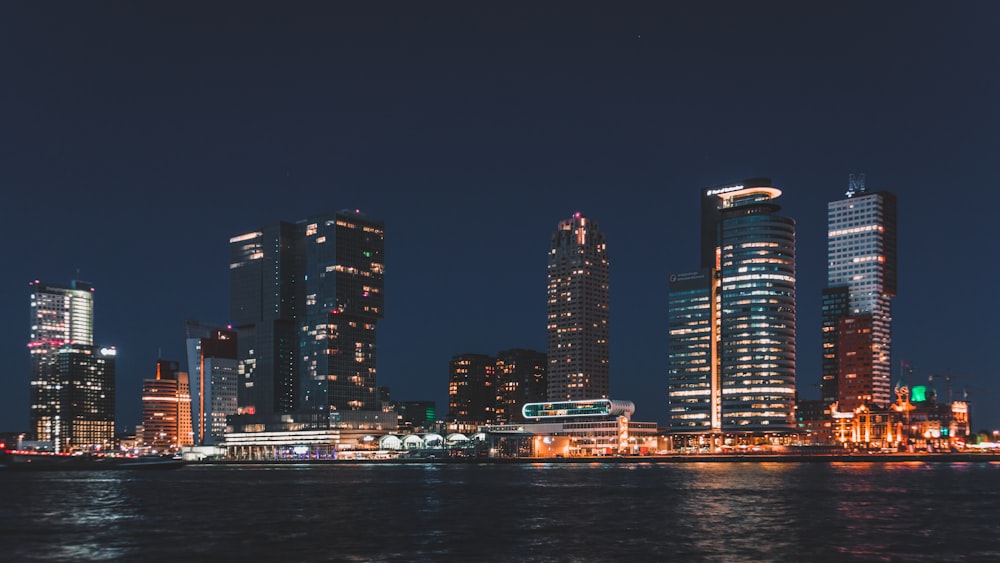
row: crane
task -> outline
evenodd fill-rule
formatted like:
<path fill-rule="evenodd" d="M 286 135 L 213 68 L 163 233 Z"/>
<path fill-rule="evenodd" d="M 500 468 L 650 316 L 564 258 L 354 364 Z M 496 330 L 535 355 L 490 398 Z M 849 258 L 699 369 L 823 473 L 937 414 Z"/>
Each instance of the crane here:
<path fill-rule="evenodd" d="M 952 403 L 952 390 L 951 383 L 953 378 L 961 377 L 964 379 L 973 378 L 974 376 L 965 375 L 959 376 L 955 375 L 951 375 L 949 370 L 944 375 L 934 374 L 928 376 L 928 381 L 932 382 L 936 379 L 944 379 L 946 383 L 946 388 L 948 399 L 948 404 Z"/>

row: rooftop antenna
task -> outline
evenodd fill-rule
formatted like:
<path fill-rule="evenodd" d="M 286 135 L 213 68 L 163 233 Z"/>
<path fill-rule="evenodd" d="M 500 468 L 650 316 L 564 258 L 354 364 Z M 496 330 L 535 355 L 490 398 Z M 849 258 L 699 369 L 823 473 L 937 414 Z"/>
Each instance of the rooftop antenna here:
<path fill-rule="evenodd" d="M 865 173 L 860 173 L 858 174 L 849 174 L 849 187 L 845 195 L 849 198 L 852 197 L 857 193 L 862 193 L 866 191 L 865 178 Z"/>

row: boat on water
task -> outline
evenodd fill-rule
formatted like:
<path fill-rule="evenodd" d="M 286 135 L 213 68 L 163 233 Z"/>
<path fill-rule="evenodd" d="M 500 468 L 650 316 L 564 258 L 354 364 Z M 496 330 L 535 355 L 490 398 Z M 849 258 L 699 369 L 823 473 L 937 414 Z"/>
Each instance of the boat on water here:
<path fill-rule="evenodd" d="M 31 471 L 46 470 L 58 470 L 62 471 L 73 470 L 136 470 L 175 469 L 187 464 L 184 460 L 170 455 L 158 456 L 122 456 L 83 454 L 57 454 L 40 452 L 9 450 L 0 450 L 0 471 L 21 470 Z"/>

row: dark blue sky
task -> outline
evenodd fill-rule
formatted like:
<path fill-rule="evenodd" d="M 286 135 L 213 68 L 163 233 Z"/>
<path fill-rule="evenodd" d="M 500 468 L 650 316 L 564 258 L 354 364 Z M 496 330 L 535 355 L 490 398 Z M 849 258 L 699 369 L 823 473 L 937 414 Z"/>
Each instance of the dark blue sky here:
<path fill-rule="evenodd" d="M 306 3 L 257 5 L 242 3 L 3 3 L 0 10 L 0 227 L 6 245 L 0 282 L 1 431 L 28 428 L 29 280 L 63 283 L 77 277 L 96 284 L 96 341 L 119 347 L 118 426 L 139 422 L 141 379 L 152 376 L 157 356 L 182 360 L 184 320 L 228 321 L 228 237 L 268 222 L 355 207 L 386 222 L 386 317 L 379 325 L 379 383 L 391 386 L 394 399 L 435 399 L 441 414 L 447 411 L 447 365 L 452 354 L 545 346 L 545 264 L 550 235 L 559 221 L 577 210 L 597 221 L 607 236 L 611 268 L 611 395 L 637 402 L 637 419 L 665 422 L 667 275 L 698 266 L 698 188 L 753 176 L 768 176 L 785 192 L 779 201 L 798 222 L 798 386 L 802 397 L 819 397 L 819 293 L 825 282 L 825 202 L 843 197 L 849 172 L 866 172 L 869 188 L 899 195 L 900 285 L 895 305 L 894 358 L 914 364 L 918 379 L 951 371 L 956 397 L 968 387 L 976 428 L 1000 428 L 1000 384 L 996 379 L 997 307 L 996 186 L 1000 88 L 1000 3 L 981 1 L 950 5 L 936 2 L 729 3 L 561 4 Z"/>

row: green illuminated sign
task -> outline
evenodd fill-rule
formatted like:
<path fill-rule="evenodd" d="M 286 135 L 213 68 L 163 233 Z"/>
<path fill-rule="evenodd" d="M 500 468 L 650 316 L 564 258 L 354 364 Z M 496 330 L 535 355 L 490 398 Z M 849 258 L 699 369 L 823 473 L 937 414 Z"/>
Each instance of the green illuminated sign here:
<path fill-rule="evenodd" d="M 926 401 L 926 386 L 915 386 L 912 390 L 911 402 L 922 402 Z"/>

